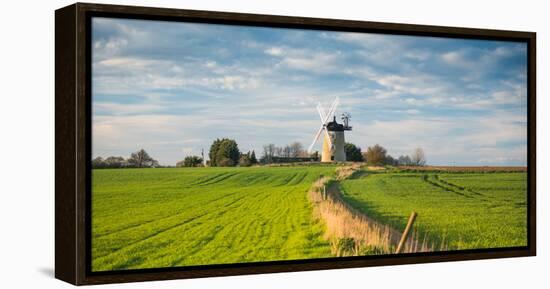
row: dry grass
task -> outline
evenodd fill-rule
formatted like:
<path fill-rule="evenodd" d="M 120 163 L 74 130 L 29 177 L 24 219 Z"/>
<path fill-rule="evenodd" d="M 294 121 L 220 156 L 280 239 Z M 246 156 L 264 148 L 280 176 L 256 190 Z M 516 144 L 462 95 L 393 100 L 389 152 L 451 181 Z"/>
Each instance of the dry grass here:
<path fill-rule="evenodd" d="M 343 180 L 349 178 L 351 178 L 354 174 L 359 172 L 363 164 L 359 163 L 351 163 L 353 164 L 337 167 L 336 172 L 336 178 L 338 181 Z"/>
<path fill-rule="evenodd" d="M 399 241 L 401 237 L 401 233 L 386 225 L 377 222 L 346 204 L 341 198 L 339 194 L 337 183 L 331 183 L 330 179 L 324 177 L 315 182 L 310 191 L 309 196 L 314 205 L 314 216 L 326 224 L 326 229 L 324 238 L 330 241 L 331 245 L 332 253 L 339 257 L 342 256 L 357 256 L 368 255 L 389 254 L 394 253 Z M 425 238 L 420 242 L 415 230 L 409 238 L 402 253 L 421 252 L 433 251 Z M 337 175 L 340 176 L 346 175 L 351 176 L 355 171 L 351 168 L 346 169 L 341 169 Z"/>
<path fill-rule="evenodd" d="M 376 171 L 385 170 L 386 168 L 382 166 L 368 166 L 367 169 L 371 171 Z"/>

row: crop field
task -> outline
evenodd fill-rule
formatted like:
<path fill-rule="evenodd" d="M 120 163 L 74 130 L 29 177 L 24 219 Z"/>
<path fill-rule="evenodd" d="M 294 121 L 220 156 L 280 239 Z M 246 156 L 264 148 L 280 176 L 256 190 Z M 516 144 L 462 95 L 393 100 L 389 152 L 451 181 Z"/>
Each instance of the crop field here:
<path fill-rule="evenodd" d="M 299 167 L 225 168 L 114 169 L 92 170 L 92 270 L 96 271 L 179 266 L 315 258 L 331 256 L 329 243 L 322 238 L 323 226 L 312 218 L 312 206 L 307 197 L 307 192 L 314 181 L 322 174 L 329 176 L 333 174 L 335 167 L 325 166 Z"/>
<path fill-rule="evenodd" d="M 334 166 L 310 166 L 229 168 L 107 169 L 92 170 L 92 271 L 152 268 L 318 258 L 370 253 L 359 248 L 343 251 L 340 244 L 370 244 L 376 240 L 360 232 L 368 232 L 373 224 L 367 224 L 373 220 L 378 225 L 386 226 L 399 234 L 403 231 L 410 213 L 415 210 L 418 214 L 415 227 L 417 239 L 427 240 L 430 250 L 452 250 L 521 246 L 527 245 L 526 173 L 522 171 L 487 172 L 481 171 L 429 170 L 369 169 L 356 166 L 354 170 L 341 170 Z M 311 199 L 312 185 L 316 183 L 318 189 L 322 187 L 320 176 L 333 180 L 334 188 L 346 204 L 342 206 L 317 198 L 317 202 Z M 393 249 L 394 243 L 381 246 Z M 357 218 L 356 213 L 364 214 L 365 218 Z M 355 210 L 345 212 L 348 205 Z M 375 249 L 381 245 L 373 243 Z"/>
<path fill-rule="evenodd" d="M 527 176 L 526 172 L 496 172 L 492 173 L 436 172 L 393 172 L 371 172 L 361 174 L 357 177 L 343 181 L 340 185 L 344 200 L 354 207 L 364 212 L 369 216 L 398 230 L 402 231 L 406 225 L 408 217 L 413 210 L 419 213 L 415 225 L 418 237 L 427 239 L 438 249 L 452 250 L 522 246 L 527 245 L 527 196 L 526 192 Z"/>

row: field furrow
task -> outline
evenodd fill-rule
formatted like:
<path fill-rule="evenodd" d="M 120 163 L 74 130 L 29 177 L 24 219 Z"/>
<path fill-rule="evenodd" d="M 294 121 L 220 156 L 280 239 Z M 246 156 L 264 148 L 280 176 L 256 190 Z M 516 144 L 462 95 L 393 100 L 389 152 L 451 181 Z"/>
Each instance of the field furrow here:
<path fill-rule="evenodd" d="M 312 183 L 322 174 L 331 176 L 335 167 L 314 167 L 308 168 L 291 167 L 287 168 L 206 168 L 184 169 L 116 170 L 94 170 L 92 177 L 93 187 L 92 202 L 93 212 L 92 235 L 92 267 L 94 271 L 214 264 L 331 257 L 329 243 L 322 239 L 323 226 L 312 218 L 312 207 L 307 198 L 307 192 Z"/>

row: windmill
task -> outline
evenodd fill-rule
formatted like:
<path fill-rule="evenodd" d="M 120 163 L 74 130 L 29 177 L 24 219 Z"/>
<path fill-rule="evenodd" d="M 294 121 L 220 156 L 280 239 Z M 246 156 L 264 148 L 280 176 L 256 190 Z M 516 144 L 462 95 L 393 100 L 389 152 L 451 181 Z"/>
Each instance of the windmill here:
<path fill-rule="evenodd" d="M 344 146 L 345 145 L 344 130 L 352 130 L 348 123 L 351 116 L 347 113 L 343 114 L 342 116 L 345 126 L 336 122 L 336 117 L 334 114 L 339 103 L 339 98 L 337 97 L 330 106 L 328 111 L 326 114 L 320 103 L 316 107 L 321 120 L 321 126 L 314 138 L 313 141 L 308 150 L 311 154 L 314 145 L 322 134 L 324 135 L 323 140 L 323 146 L 321 160 L 323 162 L 342 161 L 346 161 Z"/>

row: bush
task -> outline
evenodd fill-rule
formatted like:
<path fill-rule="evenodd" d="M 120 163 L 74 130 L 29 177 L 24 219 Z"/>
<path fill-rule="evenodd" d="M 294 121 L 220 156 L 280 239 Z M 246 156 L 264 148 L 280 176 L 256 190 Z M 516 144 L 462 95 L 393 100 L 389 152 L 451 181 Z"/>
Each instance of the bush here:
<path fill-rule="evenodd" d="M 176 166 L 177 167 L 198 167 L 202 166 L 203 160 L 201 157 L 197 156 L 187 156 L 184 160 L 177 163 Z"/>
<path fill-rule="evenodd" d="M 356 162 L 360 162 L 363 161 L 363 157 L 361 152 L 361 148 L 357 147 L 355 144 L 351 143 L 345 143 L 344 147 L 346 156 L 346 161 Z"/>

